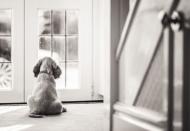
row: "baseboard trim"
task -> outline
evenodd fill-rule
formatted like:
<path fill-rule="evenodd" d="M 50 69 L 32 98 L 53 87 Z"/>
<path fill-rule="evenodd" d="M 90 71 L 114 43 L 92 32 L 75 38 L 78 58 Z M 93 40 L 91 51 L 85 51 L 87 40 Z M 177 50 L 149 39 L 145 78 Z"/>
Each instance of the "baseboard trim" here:
<path fill-rule="evenodd" d="M 151 125 L 151 124 L 144 121 L 142 121 L 133 117 L 129 116 L 130 115 L 125 115 L 121 113 L 116 112 L 115 114 L 114 112 L 113 119 L 113 125 L 114 131 L 128 131 L 126 130 L 133 131 L 165 131 L 165 129 L 154 125 Z"/>
<path fill-rule="evenodd" d="M 167 120 L 165 115 L 155 112 L 145 109 L 141 108 L 134 107 L 132 106 L 133 107 L 126 106 L 124 103 L 118 102 L 115 104 L 114 105 L 115 115 L 118 116 L 119 114 L 120 118 L 122 116 L 124 118 L 133 118 L 133 120 L 139 121 L 147 124 L 152 125 L 159 128 L 163 129 L 165 128 L 167 124 Z"/>

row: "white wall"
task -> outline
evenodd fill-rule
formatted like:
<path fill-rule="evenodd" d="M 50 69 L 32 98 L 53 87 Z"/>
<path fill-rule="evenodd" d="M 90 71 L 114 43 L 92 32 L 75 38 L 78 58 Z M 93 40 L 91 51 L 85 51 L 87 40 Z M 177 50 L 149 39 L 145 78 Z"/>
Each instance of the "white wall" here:
<path fill-rule="evenodd" d="M 93 52 L 94 50 L 93 55 L 94 53 L 93 60 L 94 69 L 93 71 L 94 73 L 93 78 L 94 88 L 95 94 L 99 94 L 104 95 L 105 85 L 105 73 L 106 75 L 105 68 L 105 57 L 106 43 L 105 32 L 105 28 L 104 23 L 105 25 L 105 10 L 104 6 L 105 6 L 104 2 L 106 2 L 103 0 L 93 0 L 93 26 L 94 24 L 93 33 Z"/>
<path fill-rule="evenodd" d="M 93 0 L 93 26 L 94 24 L 93 31 L 93 56 L 93 62 L 94 68 L 93 73 L 94 71 L 93 80 L 95 93 L 97 93 L 103 95 L 104 95 L 105 91 L 106 83 L 106 59 L 106 53 L 109 48 L 108 47 L 106 44 L 109 43 L 107 35 L 111 34 L 110 33 L 106 28 L 109 27 L 108 20 L 109 22 L 109 17 L 107 12 L 110 11 L 110 8 L 108 4 L 107 5 L 107 0 Z M 117 30 L 121 33 L 129 8 L 128 4 L 128 0 L 117 0 L 120 2 L 117 2 L 117 3 L 120 8 L 117 9 L 118 11 L 114 13 L 118 13 L 117 19 L 116 17 L 118 23 L 119 29 L 115 29 L 113 30 Z M 118 38 L 117 38 L 119 41 L 119 36 L 116 32 Z"/>
<path fill-rule="evenodd" d="M 110 131 L 112 127 L 111 126 L 113 109 L 112 106 L 115 101 L 116 101 L 115 98 L 117 98 L 117 94 L 118 83 L 117 78 L 118 80 L 117 73 L 117 64 L 115 58 L 115 54 L 117 45 L 119 40 L 120 28 L 119 12 L 120 12 L 118 0 L 93 0 L 94 14 L 94 21 L 93 19 L 94 25 L 94 41 L 93 39 L 94 45 L 94 55 L 93 60 L 94 64 L 94 80 L 95 92 L 102 94 L 104 96 L 105 110 L 105 123 L 104 121 L 105 126 L 104 130 L 106 131 Z M 112 8 L 113 10 L 110 9 Z"/>
<path fill-rule="evenodd" d="M 93 56 L 94 74 L 93 78 L 95 93 L 98 94 L 104 95 L 105 111 L 105 131 L 110 131 L 112 128 L 113 106 L 113 104 L 117 101 L 118 97 L 118 70 L 117 63 L 115 57 L 116 51 L 120 36 L 121 33 L 128 13 L 129 7 L 129 1 L 127 0 L 93 0 L 93 22 L 94 28 L 93 33 L 93 39 L 94 37 L 93 44 L 93 49 L 94 58 Z"/>

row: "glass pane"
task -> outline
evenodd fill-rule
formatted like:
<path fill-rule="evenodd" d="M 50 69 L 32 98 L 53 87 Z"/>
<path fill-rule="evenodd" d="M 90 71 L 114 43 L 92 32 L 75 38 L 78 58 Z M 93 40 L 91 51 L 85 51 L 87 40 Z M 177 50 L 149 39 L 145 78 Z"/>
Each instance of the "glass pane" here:
<path fill-rule="evenodd" d="M 63 36 L 54 36 L 53 39 L 53 46 L 52 44 L 53 48 L 53 55 L 54 61 L 55 59 L 58 63 L 59 62 L 63 61 L 61 62 L 65 61 L 65 37 Z"/>
<path fill-rule="evenodd" d="M 0 63 L 0 89 L 4 89 L 11 88 L 11 63 Z"/>
<path fill-rule="evenodd" d="M 76 62 L 70 62 L 66 64 L 66 88 L 70 88 L 68 89 L 75 88 L 79 88 L 79 74 L 78 63 Z"/>
<path fill-rule="evenodd" d="M 125 92 L 120 91 L 121 97 L 119 98 L 125 97 L 125 103 L 130 106 L 133 105 L 134 102 L 138 93 L 142 86 L 141 86 L 144 81 L 145 76 L 147 69 L 149 69 L 150 64 L 154 55 L 155 51 L 160 43 L 161 39 L 160 40 L 162 29 L 162 24 L 157 20 L 158 18 L 158 13 L 162 10 L 161 6 L 162 2 L 160 3 L 155 3 L 147 4 L 147 1 L 141 1 L 135 17 L 131 26 L 130 33 L 128 34 L 127 39 L 125 42 L 127 46 L 124 47 L 125 53 L 122 53 L 121 57 L 120 58 L 121 60 L 118 66 L 125 67 L 125 72 L 121 71 L 122 72 L 120 76 L 120 85 L 122 85 L 122 88 L 125 88 Z M 150 24 L 150 22 L 152 23 L 154 24 Z M 154 76 L 151 77 L 154 78 Z"/>
<path fill-rule="evenodd" d="M 78 60 L 78 37 L 76 36 L 69 36 L 71 37 L 67 37 L 67 46 L 66 44 L 67 52 L 67 60 Z"/>
<path fill-rule="evenodd" d="M 11 35 L 11 10 L 10 9 L 4 10 L 1 9 L 0 12 L 0 35 Z"/>
<path fill-rule="evenodd" d="M 52 23 L 53 29 L 52 27 L 53 33 L 54 34 L 65 34 L 65 10 L 60 10 L 62 11 L 53 11 L 52 14 Z"/>
<path fill-rule="evenodd" d="M 38 54 L 38 58 L 43 58 L 41 57 L 49 56 L 50 58 L 51 54 L 51 37 L 48 36 L 44 37 L 45 36 L 39 38 L 39 47 Z"/>
<path fill-rule="evenodd" d="M 0 62 L 2 62 L 7 61 L 5 62 L 11 61 L 11 38 L 9 37 L 0 37 Z"/>
<path fill-rule="evenodd" d="M 38 12 L 39 22 L 39 26 L 38 30 L 39 28 L 39 33 L 40 35 L 45 34 L 51 34 L 51 11 L 49 10 L 40 10 Z"/>
<path fill-rule="evenodd" d="M 60 77 L 61 78 L 59 78 L 55 80 L 56 82 L 56 89 L 61 89 L 65 88 L 65 63 L 64 62 L 60 62 L 59 65 L 60 69 L 61 68 L 62 73 Z"/>
<path fill-rule="evenodd" d="M 67 10 L 66 13 L 66 30 L 67 34 L 78 34 L 78 10 Z"/>

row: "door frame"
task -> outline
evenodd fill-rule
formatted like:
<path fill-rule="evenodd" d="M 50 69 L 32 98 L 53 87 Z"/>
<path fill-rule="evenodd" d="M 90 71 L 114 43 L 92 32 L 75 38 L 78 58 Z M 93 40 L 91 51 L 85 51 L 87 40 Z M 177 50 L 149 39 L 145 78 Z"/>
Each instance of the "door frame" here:
<path fill-rule="evenodd" d="M 3 9 L 10 9 L 12 10 L 11 15 L 12 15 L 11 24 L 11 63 L 12 83 L 11 81 L 12 87 L 9 89 L 0 89 L 0 97 L 1 95 L 0 103 L 11 103 L 24 102 L 24 25 L 24 0 L 0 0 L 1 3 L 0 8 Z"/>
<path fill-rule="evenodd" d="M 105 17 L 104 20 L 105 46 L 105 79 L 104 98 L 105 112 L 104 127 L 104 131 L 112 131 L 113 129 L 113 115 L 114 111 L 113 106 L 118 99 L 118 90 L 119 92 L 118 83 L 118 64 L 115 56 L 120 37 L 120 0 L 104 0 L 102 2 L 104 6 L 104 12 L 103 12 Z"/>

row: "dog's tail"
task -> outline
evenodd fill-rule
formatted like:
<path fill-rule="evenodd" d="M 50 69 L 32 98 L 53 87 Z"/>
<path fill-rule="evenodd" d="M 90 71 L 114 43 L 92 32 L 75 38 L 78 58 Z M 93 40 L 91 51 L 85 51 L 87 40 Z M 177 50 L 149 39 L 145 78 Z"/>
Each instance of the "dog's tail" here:
<path fill-rule="evenodd" d="M 37 118 L 43 118 L 44 116 L 43 115 L 33 114 L 32 113 L 28 115 L 30 116 L 28 117 Z"/>

